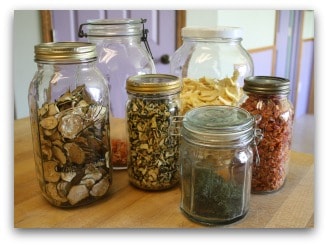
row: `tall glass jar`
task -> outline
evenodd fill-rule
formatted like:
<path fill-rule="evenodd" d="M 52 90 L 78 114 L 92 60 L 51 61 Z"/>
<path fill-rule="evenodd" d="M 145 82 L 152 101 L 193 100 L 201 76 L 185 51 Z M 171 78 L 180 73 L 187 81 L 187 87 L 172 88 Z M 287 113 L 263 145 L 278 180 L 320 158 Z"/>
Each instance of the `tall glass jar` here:
<path fill-rule="evenodd" d="M 183 213 L 191 220 L 207 225 L 226 224 L 232 223 L 245 217 L 249 209 L 250 196 L 251 192 L 251 177 L 253 158 L 254 154 L 253 149 L 256 150 L 255 139 L 257 132 L 255 126 L 255 117 L 245 110 L 237 107 L 229 106 L 220 106 L 210 105 L 192 109 L 187 112 L 182 120 L 181 133 L 180 162 L 181 168 L 181 198 L 180 207 Z"/>
<path fill-rule="evenodd" d="M 156 73 L 155 66 L 150 53 L 145 48 L 149 48 L 147 40 L 147 32 L 144 28 L 145 19 L 95 19 L 87 22 L 89 23 L 81 24 L 79 34 L 80 37 L 88 37 L 88 41 L 97 44 L 98 60 L 97 65 L 107 80 L 110 90 L 110 95 L 112 116 L 110 120 L 112 129 L 111 130 L 112 164 L 114 169 L 127 169 L 127 145 L 126 141 L 127 137 L 126 128 L 126 113 L 125 109 L 126 103 L 128 97 L 125 89 L 126 81 L 129 76 L 136 75 Z M 85 24 L 88 30 L 84 33 L 82 29 Z M 141 43 L 144 42 L 146 46 Z"/>
<path fill-rule="evenodd" d="M 251 57 L 242 45 L 242 29 L 238 27 L 231 27 L 219 26 L 215 28 L 203 27 L 188 27 L 182 28 L 181 33 L 183 40 L 183 44 L 173 55 L 171 61 L 171 74 L 181 77 L 183 80 L 183 89 L 181 93 L 182 114 L 195 107 L 207 105 L 224 105 L 237 106 L 243 95 L 242 87 L 244 78 L 253 75 L 253 62 Z"/>
<path fill-rule="evenodd" d="M 162 190 L 170 188 L 177 184 L 180 178 L 178 161 L 179 151 L 179 136 L 175 135 L 171 135 L 171 127 L 174 117 L 178 116 L 180 111 L 180 104 L 179 95 L 181 88 L 181 84 L 179 78 L 175 76 L 162 74 L 151 74 L 147 75 L 132 76 L 127 79 L 127 90 L 129 97 L 127 104 L 127 123 L 129 148 L 128 155 L 128 171 L 130 183 L 139 188 L 146 190 Z"/>
<path fill-rule="evenodd" d="M 288 173 L 290 152 L 292 136 L 292 129 L 294 114 L 294 108 L 288 97 L 290 89 L 290 82 L 288 79 L 268 76 L 254 76 L 245 78 L 244 90 L 247 95 L 246 100 L 240 106 L 253 114 L 262 116 L 258 123 L 258 127 L 263 131 L 263 138 L 258 147 L 260 159 L 259 165 L 254 165 L 252 177 L 252 193 L 267 193 L 277 191 L 283 187 Z"/>
<path fill-rule="evenodd" d="M 109 133 L 110 133 L 109 116 L 110 107 L 109 100 L 109 91 L 106 81 L 96 66 L 96 46 L 90 43 L 70 42 L 59 42 L 57 43 L 42 43 L 35 46 L 35 60 L 38 68 L 30 84 L 28 98 L 30 110 L 30 118 L 33 141 L 34 156 L 36 165 L 36 174 L 42 194 L 52 205 L 60 207 L 74 207 L 91 203 L 106 196 L 112 183 L 112 169 L 110 158 Z"/>

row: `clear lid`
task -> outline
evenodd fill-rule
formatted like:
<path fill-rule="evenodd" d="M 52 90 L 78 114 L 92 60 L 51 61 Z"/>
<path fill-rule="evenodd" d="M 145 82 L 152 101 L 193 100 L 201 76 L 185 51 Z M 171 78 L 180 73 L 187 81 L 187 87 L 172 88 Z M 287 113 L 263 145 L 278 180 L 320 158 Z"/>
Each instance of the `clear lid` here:
<path fill-rule="evenodd" d="M 85 42 L 52 42 L 48 43 L 42 43 L 34 46 L 35 56 L 35 62 L 63 62 L 67 63 L 82 62 L 87 62 L 91 60 L 95 60 L 97 58 L 96 49 L 96 45 L 91 43 Z"/>
<path fill-rule="evenodd" d="M 243 32 L 242 28 L 238 27 L 225 26 L 209 27 L 193 26 L 189 26 L 191 27 L 186 27 L 182 28 L 181 33 L 182 37 L 197 38 L 220 38 L 235 39 L 239 39 L 243 37 Z"/>
<path fill-rule="evenodd" d="M 244 85 L 243 89 L 246 93 L 247 92 L 266 95 L 267 94 L 274 94 L 285 95 L 289 94 L 290 90 L 290 81 L 287 79 L 279 77 L 267 76 L 252 76 L 250 77 L 246 77 L 244 80 Z"/>
<path fill-rule="evenodd" d="M 143 25 L 146 21 L 146 19 L 130 19 L 95 19 L 89 20 L 85 23 L 81 24 L 79 30 L 79 36 L 82 37 L 103 37 L 126 36 L 138 36 L 142 35 Z M 85 34 L 83 31 L 83 26 L 87 26 L 87 31 Z"/>
<path fill-rule="evenodd" d="M 188 141 L 205 145 L 231 145 L 238 146 L 248 144 L 254 137 L 255 118 L 249 112 L 239 107 L 227 106 L 210 106 L 203 106 L 189 110 L 185 115 L 182 121 L 182 129 L 181 133 Z"/>
<path fill-rule="evenodd" d="M 173 75 L 163 74 L 145 74 L 143 75 L 139 75 L 131 76 L 127 79 L 126 86 L 126 90 L 130 93 L 156 94 L 165 92 L 170 93 L 175 93 L 180 91 L 181 89 L 181 82 L 179 78 L 179 77 Z"/>

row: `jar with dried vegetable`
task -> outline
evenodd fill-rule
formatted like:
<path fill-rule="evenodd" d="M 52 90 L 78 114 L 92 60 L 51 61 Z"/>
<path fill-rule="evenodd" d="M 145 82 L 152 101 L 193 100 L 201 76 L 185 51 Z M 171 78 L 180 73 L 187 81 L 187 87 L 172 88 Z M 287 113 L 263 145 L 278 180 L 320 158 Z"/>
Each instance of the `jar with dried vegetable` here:
<path fill-rule="evenodd" d="M 277 191 L 283 187 L 288 173 L 290 152 L 292 135 L 292 130 L 294 114 L 294 108 L 288 97 L 290 89 L 290 81 L 284 78 L 268 76 L 254 76 L 245 79 L 245 83 L 243 88 L 247 96 L 244 101 L 240 106 L 255 115 L 262 116 L 258 123 L 258 127 L 262 130 L 263 138 L 258 147 L 260 159 L 259 165 L 253 165 L 252 184 L 252 193 L 268 193 Z"/>
<path fill-rule="evenodd" d="M 170 188 L 176 185 L 179 181 L 179 164 L 178 160 L 179 154 L 179 136 L 170 134 L 172 122 L 174 117 L 179 115 L 180 111 L 180 104 L 179 95 L 181 88 L 179 77 L 162 74 L 149 74 L 132 76 L 128 78 L 126 87 L 129 98 L 127 102 L 127 121 L 128 141 L 129 145 L 128 152 L 128 170 L 129 180 L 131 184 L 141 189 L 148 190 L 162 190 Z"/>
<path fill-rule="evenodd" d="M 42 43 L 35 46 L 35 59 L 38 69 L 30 85 L 28 98 L 30 110 L 30 118 L 37 177 L 42 194 L 51 204 L 60 207 L 74 207 L 89 204 L 106 196 L 112 183 L 112 176 L 111 155 L 109 141 L 110 126 L 109 121 L 109 90 L 105 80 L 96 66 L 96 46 L 90 43 L 76 42 L 60 42 L 56 43 Z"/>

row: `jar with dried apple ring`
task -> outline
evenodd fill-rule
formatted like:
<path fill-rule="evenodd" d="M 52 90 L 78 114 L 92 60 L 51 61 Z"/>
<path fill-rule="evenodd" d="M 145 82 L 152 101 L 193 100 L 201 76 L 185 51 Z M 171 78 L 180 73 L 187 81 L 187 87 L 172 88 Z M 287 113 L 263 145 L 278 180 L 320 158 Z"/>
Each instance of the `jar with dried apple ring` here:
<path fill-rule="evenodd" d="M 38 69 L 30 84 L 28 99 L 30 110 L 30 118 L 33 141 L 34 156 L 36 167 L 36 174 L 42 194 L 48 202 L 57 207 L 76 207 L 92 203 L 107 196 L 112 183 L 112 174 L 111 155 L 109 141 L 110 128 L 109 117 L 110 108 L 109 99 L 109 89 L 104 78 L 96 66 L 96 44 L 82 42 L 57 42 L 53 43 L 42 43 L 35 46 L 35 59 Z"/>
<path fill-rule="evenodd" d="M 258 144 L 258 149 L 260 160 L 258 165 L 253 165 L 252 176 L 252 193 L 268 193 L 280 190 L 285 183 L 289 168 L 289 163 L 291 144 L 294 113 L 294 108 L 288 97 L 290 90 L 290 81 L 284 78 L 268 76 L 255 76 L 245 78 L 243 89 L 247 96 L 245 100 L 240 106 L 254 115 L 262 116 L 258 123 L 258 127 L 262 130 L 263 137 L 262 141 Z"/>

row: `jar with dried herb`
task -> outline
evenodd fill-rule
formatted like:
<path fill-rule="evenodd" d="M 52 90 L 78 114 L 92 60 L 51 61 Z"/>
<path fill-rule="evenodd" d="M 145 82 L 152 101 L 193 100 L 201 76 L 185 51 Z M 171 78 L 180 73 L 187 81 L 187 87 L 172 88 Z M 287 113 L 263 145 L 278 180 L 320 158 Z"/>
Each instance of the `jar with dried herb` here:
<path fill-rule="evenodd" d="M 261 115 L 258 125 L 263 133 L 263 140 L 259 143 L 258 148 L 260 159 L 259 165 L 254 165 L 252 176 L 252 193 L 268 193 L 276 191 L 283 187 L 288 173 L 293 121 L 294 115 L 294 108 L 288 97 L 290 89 L 290 81 L 284 78 L 268 76 L 255 76 L 246 78 L 243 88 L 247 96 L 245 100 L 240 106 L 254 115 Z"/>
<path fill-rule="evenodd" d="M 245 110 L 237 107 L 229 106 L 203 106 L 189 110 L 183 118 L 181 128 L 181 141 L 180 154 L 181 176 L 181 198 L 180 207 L 183 213 L 190 219 L 196 222 L 208 225 L 212 225 L 227 224 L 235 222 L 245 217 L 249 209 L 250 196 L 251 192 L 251 176 L 253 157 L 257 157 L 256 146 L 256 140 L 260 135 L 255 126 L 255 117 Z"/>
<path fill-rule="evenodd" d="M 126 87 L 129 98 L 126 104 L 128 140 L 129 145 L 128 152 L 128 170 L 129 180 L 132 185 L 145 190 L 162 190 L 170 188 L 176 185 L 179 181 L 179 164 L 178 160 L 179 154 L 179 136 L 175 136 L 170 134 L 171 125 L 174 117 L 179 115 L 180 109 L 180 104 L 179 95 L 181 88 L 181 84 L 179 78 L 175 76 L 162 74 L 149 74 L 132 76 L 128 78 Z"/>
<path fill-rule="evenodd" d="M 28 98 L 30 110 L 30 118 L 33 141 L 34 156 L 36 165 L 36 174 L 42 194 L 52 205 L 60 207 L 74 207 L 92 203 L 106 196 L 112 183 L 112 168 L 110 158 L 109 132 L 110 134 L 109 113 L 110 108 L 109 99 L 109 90 L 105 80 L 96 66 L 96 46 L 90 43 L 78 42 L 59 42 L 57 43 L 42 43 L 35 46 L 35 60 L 38 68 L 30 85 Z"/>

